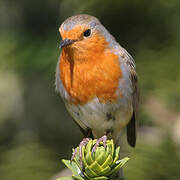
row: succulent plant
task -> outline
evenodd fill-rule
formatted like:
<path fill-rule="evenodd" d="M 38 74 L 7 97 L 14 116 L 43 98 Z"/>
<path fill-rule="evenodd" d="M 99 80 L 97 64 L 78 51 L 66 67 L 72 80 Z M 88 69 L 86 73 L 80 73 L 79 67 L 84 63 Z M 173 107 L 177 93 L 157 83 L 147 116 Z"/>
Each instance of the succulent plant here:
<path fill-rule="evenodd" d="M 69 168 L 71 169 L 73 174 L 72 178 L 74 179 L 83 180 L 83 179 L 100 180 L 113 179 L 117 174 L 117 173 L 122 166 L 127 162 L 129 158 L 125 158 L 121 160 L 119 158 L 120 147 L 115 148 L 113 140 L 107 140 L 106 145 L 106 147 L 104 147 L 103 143 L 100 143 L 97 147 L 95 151 L 91 151 L 96 143 L 97 140 L 89 140 L 89 141 L 86 146 L 82 146 L 82 159 L 83 167 L 81 167 L 81 163 L 79 150 L 80 150 L 78 146 L 76 150 L 77 152 L 73 161 L 71 162 L 72 161 L 63 160 L 64 164 Z"/>

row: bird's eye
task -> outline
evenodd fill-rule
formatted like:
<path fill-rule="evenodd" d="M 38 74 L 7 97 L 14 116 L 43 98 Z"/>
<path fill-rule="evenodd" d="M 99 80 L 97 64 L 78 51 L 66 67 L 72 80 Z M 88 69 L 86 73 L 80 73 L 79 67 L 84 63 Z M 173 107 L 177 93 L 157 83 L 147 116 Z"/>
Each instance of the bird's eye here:
<path fill-rule="evenodd" d="M 86 37 L 90 36 L 91 32 L 91 31 L 92 30 L 88 29 L 86 31 L 85 30 L 83 35 Z"/>

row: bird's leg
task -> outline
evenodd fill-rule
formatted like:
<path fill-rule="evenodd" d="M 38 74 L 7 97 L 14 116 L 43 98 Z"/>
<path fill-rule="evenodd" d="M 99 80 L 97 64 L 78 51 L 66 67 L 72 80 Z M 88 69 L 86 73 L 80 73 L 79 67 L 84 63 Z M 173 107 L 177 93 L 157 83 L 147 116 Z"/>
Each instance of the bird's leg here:
<path fill-rule="evenodd" d="M 92 153 L 96 151 L 96 149 L 102 141 L 104 145 L 104 148 L 106 148 L 106 146 L 107 136 L 105 135 L 103 136 L 97 140 L 95 145 L 94 146 L 92 150 Z"/>
<path fill-rule="evenodd" d="M 80 165 L 83 170 L 82 156 L 82 147 L 87 145 L 90 139 L 91 138 L 84 138 L 80 143 L 78 147 L 76 148 L 72 154 L 71 161 L 73 161 L 77 153 L 78 148 L 79 146 L 79 155 Z"/>

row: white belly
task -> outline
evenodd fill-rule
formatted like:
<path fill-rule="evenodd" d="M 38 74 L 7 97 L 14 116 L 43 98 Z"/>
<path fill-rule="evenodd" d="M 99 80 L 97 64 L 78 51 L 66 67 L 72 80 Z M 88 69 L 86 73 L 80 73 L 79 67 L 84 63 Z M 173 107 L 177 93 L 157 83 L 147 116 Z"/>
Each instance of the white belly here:
<path fill-rule="evenodd" d="M 98 99 L 96 97 L 93 101 L 84 105 L 79 105 L 67 104 L 66 102 L 66 106 L 68 110 L 77 123 L 84 129 L 90 128 L 92 131 L 94 137 L 97 138 L 101 137 L 105 134 L 110 134 L 110 136 L 115 138 L 119 134 L 121 129 L 125 127 L 131 118 L 133 111 L 133 109 L 131 103 L 127 103 L 125 104 L 121 103 L 115 104 L 107 103 L 109 104 L 100 104 Z"/>

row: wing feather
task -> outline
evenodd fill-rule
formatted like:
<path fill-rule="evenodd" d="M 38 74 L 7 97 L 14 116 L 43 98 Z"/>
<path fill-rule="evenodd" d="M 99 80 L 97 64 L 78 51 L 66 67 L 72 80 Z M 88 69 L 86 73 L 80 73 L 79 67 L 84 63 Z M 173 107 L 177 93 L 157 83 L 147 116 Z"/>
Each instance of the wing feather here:
<path fill-rule="evenodd" d="M 138 75 L 137 77 L 135 62 L 131 55 L 123 48 L 121 50 L 124 54 L 124 58 L 123 58 L 130 74 L 130 78 L 132 86 L 132 97 L 133 113 L 131 119 L 128 124 L 127 127 L 127 140 L 130 146 L 135 147 L 136 143 L 136 124 L 138 114 L 139 100 L 139 96 L 138 79 Z"/>

